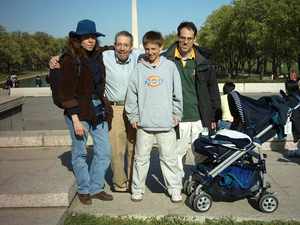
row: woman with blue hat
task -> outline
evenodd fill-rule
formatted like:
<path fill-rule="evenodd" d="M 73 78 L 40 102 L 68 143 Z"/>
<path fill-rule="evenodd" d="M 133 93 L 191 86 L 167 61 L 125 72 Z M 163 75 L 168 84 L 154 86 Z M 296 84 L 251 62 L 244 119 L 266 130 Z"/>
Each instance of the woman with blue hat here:
<path fill-rule="evenodd" d="M 78 196 L 82 204 L 92 204 L 92 199 L 98 199 L 106 201 L 113 200 L 113 196 L 104 191 L 105 177 L 106 171 L 110 164 L 111 158 L 111 146 L 109 142 L 109 128 L 112 117 L 112 110 L 110 105 L 104 96 L 105 78 L 105 70 L 102 58 L 102 51 L 98 44 L 97 37 L 104 36 L 103 34 L 96 31 L 96 26 L 94 22 L 90 20 L 83 20 L 78 22 L 76 30 L 70 32 L 67 46 L 67 50 L 62 59 L 62 74 L 59 90 L 64 110 L 65 118 L 70 134 L 72 141 L 72 162 L 74 174 L 76 179 Z M 86 147 L 89 132 L 93 140 L 93 154 L 90 169 L 86 161 L 87 156 Z"/>

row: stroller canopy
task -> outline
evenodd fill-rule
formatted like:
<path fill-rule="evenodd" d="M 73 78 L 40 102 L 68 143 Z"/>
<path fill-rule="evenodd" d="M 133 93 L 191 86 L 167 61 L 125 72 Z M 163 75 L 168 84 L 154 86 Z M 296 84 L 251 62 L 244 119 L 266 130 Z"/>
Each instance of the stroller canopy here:
<path fill-rule="evenodd" d="M 274 136 L 277 131 L 278 135 L 283 129 L 287 119 L 287 113 L 289 108 L 283 98 L 279 96 L 272 96 L 262 97 L 258 100 L 250 98 L 246 96 L 240 95 L 238 92 L 234 91 L 228 94 L 228 99 L 230 111 L 234 118 L 234 120 L 232 128 L 240 131 L 245 133 L 253 138 L 263 130 L 270 125 L 272 125 L 275 127 L 269 133 L 265 135 L 263 139 L 258 142 L 263 142 L 270 138 Z"/>

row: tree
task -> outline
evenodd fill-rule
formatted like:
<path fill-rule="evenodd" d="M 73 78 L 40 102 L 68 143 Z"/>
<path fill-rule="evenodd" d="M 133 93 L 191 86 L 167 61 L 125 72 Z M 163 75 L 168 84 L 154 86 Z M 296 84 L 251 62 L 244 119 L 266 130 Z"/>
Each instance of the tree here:
<path fill-rule="evenodd" d="M 236 52 L 234 46 L 235 45 L 234 40 L 235 38 L 233 37 L 234 33 L 229 30 L 233 28 L 231 26 L 233 19 L 233 7 L 230 5 L 224 6 L 217 10 L 212 13 L 207 19 L 204 25 L 201 29 L 198 36 L 197 41 L 201 47 L 207 48 L 209 49 L 213 49 L 214 55 L 214 60 L 217 64 L 222 65 L 226 73 L 233 74 L 233 63 L 236 56 Z"/>
<path fill-rule="evenodd" d="M 177 39 L 177 34 L 174 32 L 170 34 L 165 36 L 164 39 L 164 49 L 166 49 L 170 47 Z"/>
<path fill-rule="evenodd" d="M 15 65 L 21 65 L 24 59 L 22 56 L 20 44 L 16 41 L 13 35 L 9 34 L 5 34 L 0 36 L 0 44 L 1 42 L 0 49 L 0 58 L 2 62 L 6 68 L 6 72 L 9 73 L 12 71 L 12 66 Z"/>
<path fill-rule="evenodd" d="M 281 65 L 285 64 L 289 70 L 298 60 L 300 65 L 300 17 L 299 13 L 300 7 L 300 1 L 296 0 L 235 0 L 230 5 L 226 5 L 214 11 L 207 19 L 199 34 L 198 43 L 202 46 L 213 49 L 215 61 L 230 77 L 238 74 L 247 72 L 249 74 L 254 72 L 262 75 L 266 73 L 266 67 L 269 61 L 272 66 L 272 73 L 276 75 L 283 72 Z"/>
<path fill-rule="evenodd" d="M 40 32 L 36 32 L 35 34 L 31 34 L 24 32 L 16 31 L 18 32 L 7 32 L 5 28 L 0 25 L 0 71 L 5 72 L 28 70 L 46 69 L 50 56 L 59 54 L 63 48 L 65 44 L 66 40 L 65 38 L 55 38 L 46 33 Z"/>

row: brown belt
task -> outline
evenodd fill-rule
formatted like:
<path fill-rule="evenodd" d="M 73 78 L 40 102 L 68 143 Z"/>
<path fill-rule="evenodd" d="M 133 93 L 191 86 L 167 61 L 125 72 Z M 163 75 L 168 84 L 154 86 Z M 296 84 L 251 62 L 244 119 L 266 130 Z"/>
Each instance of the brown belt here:
<path fill-rule="evenodd" d="M 119 106 L 124 106 L 124 103 L 126 102 L 122 101 L 110 101 L 111 106 L 112 105 Z"/>

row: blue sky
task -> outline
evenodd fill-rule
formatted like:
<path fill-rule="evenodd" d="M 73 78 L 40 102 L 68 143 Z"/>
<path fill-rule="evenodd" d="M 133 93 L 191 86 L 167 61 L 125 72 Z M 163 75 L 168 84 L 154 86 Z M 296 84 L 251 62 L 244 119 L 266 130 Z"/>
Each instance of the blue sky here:
<path fill-rule="evenodd" d="M 115 33 L 121 30 L 131 30 L 131 0 L 36 0 L 1 0 L 0 7 L 0 24 L 5 27 L 9 31 L 16 31 L 31 32 L 41 31 L 46 32 L 56 37 L 63 37 L 67 35 L 70 30 L 75 30 L 77 22 L 82 19 L 91 19 L 96 22 L 98 30 L 107 36 L 100 39 L 103 44 L 112 44 Z M 205 22 L 207 16 L 216 9 L 225 4 L 230 4 L 232 0 L 141 0 L 137 0 L 138 7 L 139 35 L 140 40 L 143 34 L 149 30 L 158 30 L 164 35 L 174 32 L 179 23 L 185 20 L 192 21 L 199 27 Z"/>

